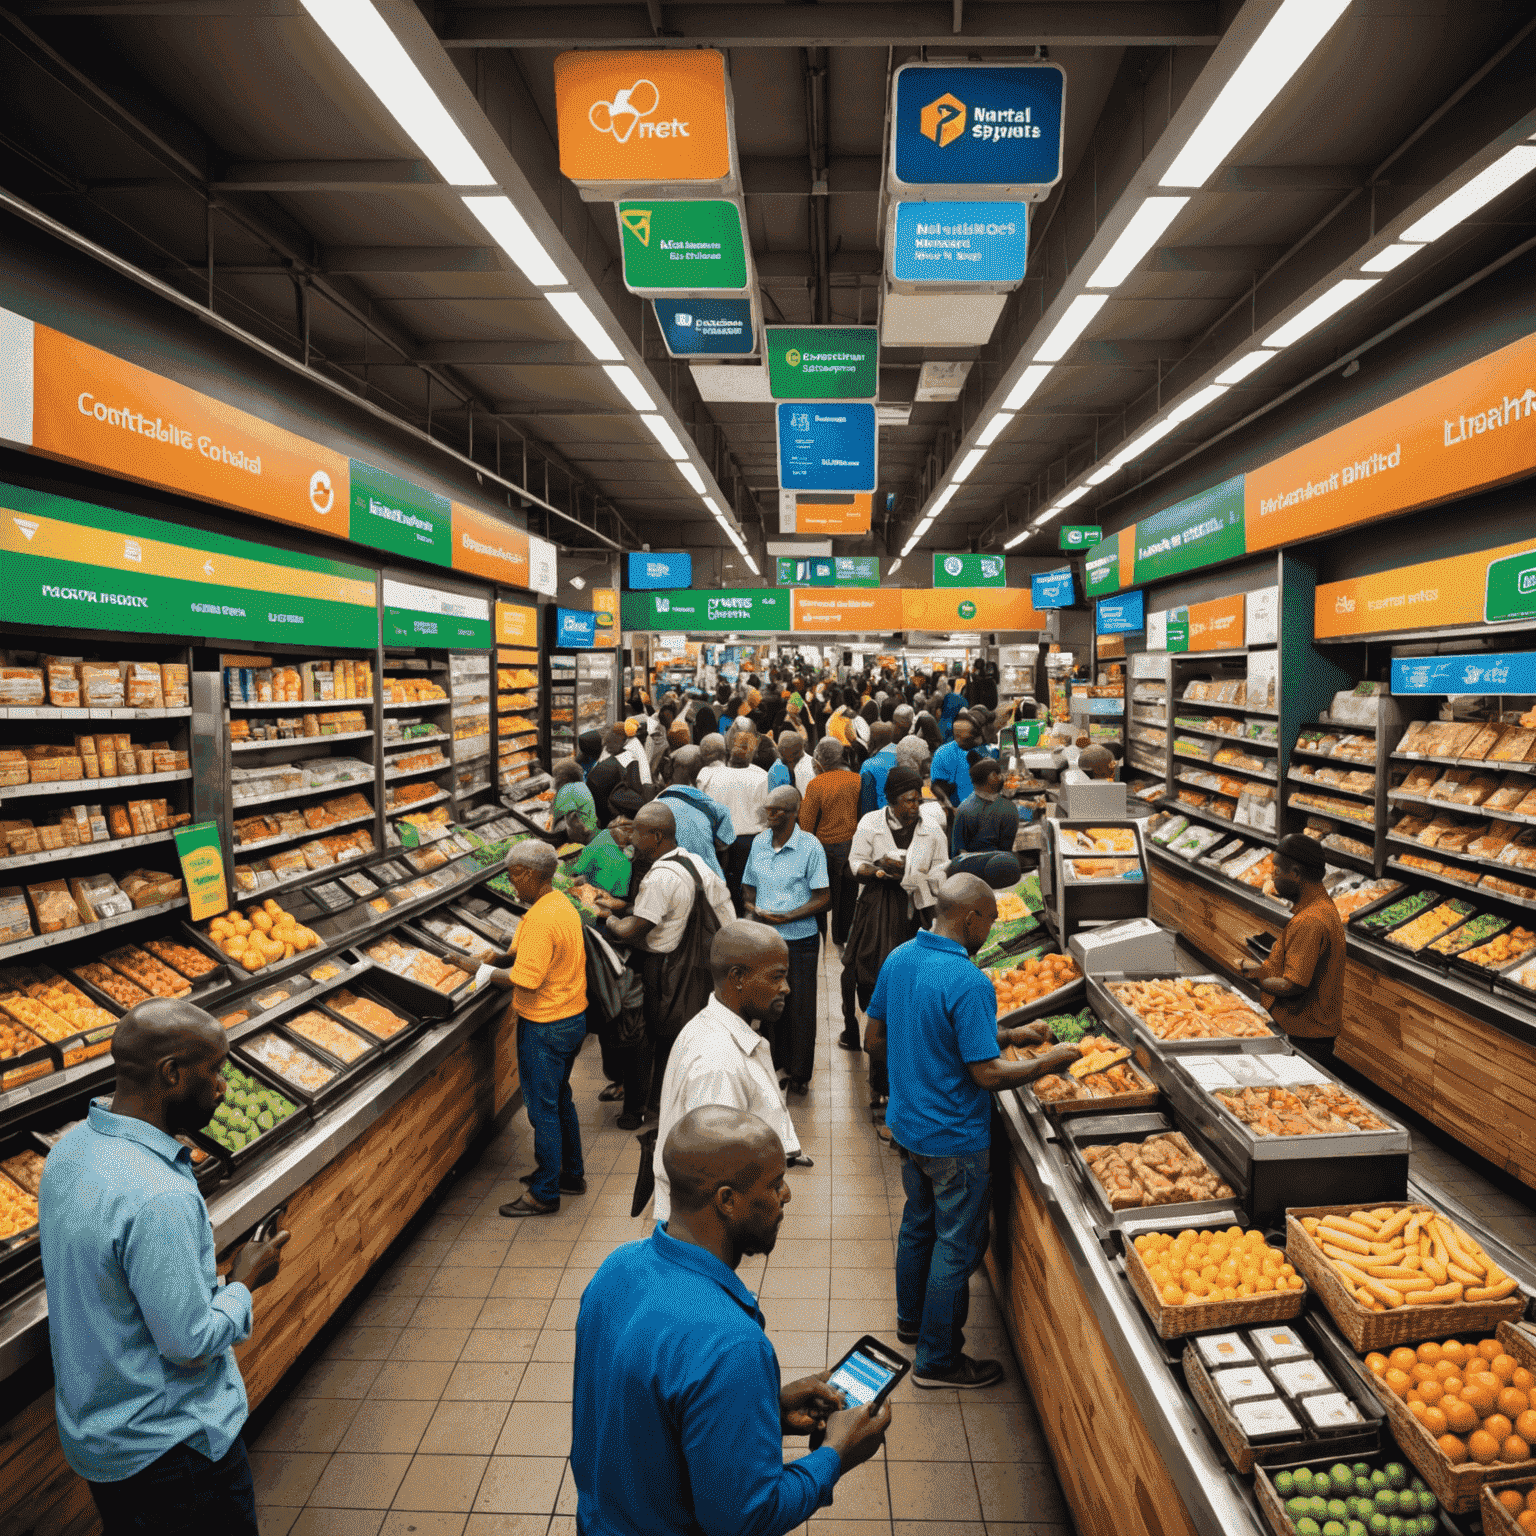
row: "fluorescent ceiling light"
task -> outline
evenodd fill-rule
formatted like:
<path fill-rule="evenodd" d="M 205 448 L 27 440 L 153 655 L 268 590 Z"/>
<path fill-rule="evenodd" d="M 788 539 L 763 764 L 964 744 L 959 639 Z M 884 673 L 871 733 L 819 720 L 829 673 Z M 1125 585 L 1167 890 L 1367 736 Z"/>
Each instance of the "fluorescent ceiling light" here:
<path fill-rule="evenodd" d="M 671 458 L 676 461 L 687 459 L 687 451 L 671 425 L 661 415 L 642 413 L 639 419 L 644 423 Z"/>
<path fill-rule="evenodd" d="M 1265 345 L 1271 347 L 1285 347 L 1300 339 L 1376 284 L 1380 279 L 1349 278 L 1339 281 L 1283 326 L 1266 338 Z"/>
<path fill-rule="evenodd" d="M 991 419 L 977 438 L 978 445 L 984 448 L 993 445 L 1013 419 L 1012 413 L 1000 409 Z"/>
<path fill-rule="evenodd" d="M 965 480 L 985 456 L 985 449 L 977 447 L 969 450 L 959 464 L 952 473 L 953 482 L 957 484 Z"/>
<path fill-rule="evenodd" d="M 748 567 L 754 576 L 760 575 L 759 567 L 751 555 L 744 552 L 743 557 Z"/>
<path fill-rule="evenodd" d="M 496 181 L 370 0 L 303 0 L 306 10 L 403 130 L 449 185 L 493 186 Z"/>
<path fill-rule="evenodd" d="M 1384 273 L 1394 270 L 1418 250 L 1422 249 L 1421 245 L 1397 243 L 1385 248 L 1370 260 L 1362 264 L 1361 271 Z"/>
<path fill-rule="evenodd" d="M 1025 368 L 1024 372 L 1015 384 L 1003 403 L 1002 409 L 1006 411 L 1015 411 L 1021 408 L 1035 392 L 1041 383 L 1051 370 L 1048 365 L 1032 364 Z"/>
<path fill-rule="evenodd" d="M 1087 280 L 1087 286 L 1095 288 L 1112 288 L 1118 286 L 1140 262 L 1164 232 L 1177 214 L 1189 201 L 1188 196 L 1152 196 L 1143 202 L 1093 274 Z"/>
<path fill-rule="evenodd" d="M 1159 181 L 1163 187 L 1201 187 L 1278 95 L 1348 7 L 1349 0 L 1284 0 Z"/>
<path fill-rule="evenodd" d="M 1053 506 L 1040 513 L 1035 520 L 1037 525 L 1042 525 L 1060 515 L 1062 509 L 1058 506 Z"/>
<path fill-rule="evenodd" d="M 1173 408 L 1168 419 L 1175 425 L 1183 423 L 1227 392 L 1227 386 L 1218 383 L 1214 383 L 1198 391 L 1193 395 Z"/>
<path fill-rule="evenodd" d="M 571 578 L 569 584 L 578 591 L 584 589 L 586 585 L 585 579 L 578 575 Z"/>
<path fill-rule="evenodd" d="M 1053 363 L 1059 361 L 1075 343 L 1083 331 L 1106 302 L 1109 295 L 1084 295 L 1074 298 L 1035 355 L 1037 362 Z"/>
<path fill-rule="evenodd" d="M 1410 242 L 1426 243 L 1436 239 L 1473 214 L 1536 167 L 1536 145 L 1522 144 L 1512 149 L 1402 232 L 1400 239 Z"/>
<path fill-rule="evenodd" d="M 722 510 L 716 501 L 710 496 L 705 496 L 702 498 L 705 506 L 717 519 L 723 517 Z"/>
<path fill-rule="evenodd" d="M 1222 385 L 1231 386 L 1241 381 L 1278 354 L 1272 350 L 1258 349 L 1246 355 L 1217 376 L 1215 382 Z"/>
<path fill-rule="evenodd" d="M 956 493 L 958 486 L 952 482 L 942 490 L 931 506 L 927 514 L 927 520 L 931 522 L 947 505 Z"/>
<path fill-rule="evenodd" d="M 676 466 L 689 486 L 697 493 L 702 494 L 704 490 L 704 482 L 701 474 L 697 468 L 689 462 L 678 462 Z"/>
<path fill-rule="evenodd" d="M 1114 455 L 1110 462 L 1116 468 L 1121 467 L 1140 455 L 1175 429 L 1178 423 L 1170 417 L 1157 423 L 1145 430 Z"/>
<path fill-rule="evenodd" d="M 529 282 L 544 288 L 564 285 L 567 280 L 512 202 L 504 195 L 490 196 L 464 196 L 464 204 L 517 266 Z"/>
<path fill-rule="evenodd" d="M 1098 468 L 1095 472 L 1088 477 L 1088 484 L 1093 487 L 1105 482 L 1115 474 L 1120 466 L 1118 462 L 1112 460 Z"/>
<path fill-rule="evenodd" d="M 622 360 L 622 355 L 581 296 L 573 292 L 544 293 L 545 298 L 560 315 L 567 325 L 598 362 L 617 362 Z"/>
<path fill-rule="evenodd" d="M 656 411 L 655 402 L 630 367 L 622 364 L 608 364 L 603 370 L 632 406 L 639 411 Z M 703 490 L 700 486 L 695 489 Z"/>
<path fill-rule="evenodd" d="M 1070 506 L 1087 494 L 1087 486 L 1078 486 L 1058 498 L 1056 506 L 1063 509 Z"/>
<path fill-rule="evenodd" d="M 902 557 L 898 557 L 888 568 L 887 575 L 894 575 L 898 570 L 902 562 Z"/>
<path fill-rule="evenodd" d="M 1028 538 L 1031 529 L 1027 527 L 1004 543 L 1004 550 L 1011 550 Z"/>

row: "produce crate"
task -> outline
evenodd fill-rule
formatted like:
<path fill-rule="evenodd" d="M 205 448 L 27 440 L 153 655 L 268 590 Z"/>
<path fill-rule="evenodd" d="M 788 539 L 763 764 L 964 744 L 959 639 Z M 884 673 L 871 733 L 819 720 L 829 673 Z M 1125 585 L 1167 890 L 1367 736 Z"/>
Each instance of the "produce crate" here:
<path fill-rule="evenodd" d="M 254 1079 L 263 1088 L 276 1091 L 297 1107 L 295 1113 L 239 1150 L 225 1148 L 199 1130 L 190 1134 L 190 1139 L 218 1159 L 222 1160 L 237 1174 L 254 1162 L 266 1156 L 270 1150 L 288 1140 L 312 1120 L 308 1099 L 269 1074 L 258 1065 L 242 1059 L 232 1063 L 235 1069 Z"/>
<path fill-rule="evenodd" d="M 1385 1406 L 1387 1421 L 1401 1449 L 1450 1513 L 1464 1514 L 1479 1508 L 1481 1488 L 1489 1481 L 1536 1478 L 1536 1459 L 1518 1463 L 1508 1463 L 1451 1465 L 1429 1433 L 1385 1382 L 1371 1375 L 1371 1385 L 1379 1401 Z M 1528 1369 L 1536 1370 L 1536 1349 L 1522 1332 L 1506 1321 L 1498 1323 L 1497 1336 L 1507 1353 Z M 1463 1319 L 1459 1324 L 1462 1332 L 1471 1331 Z"/>
<path fill-rule="evenodd" d="M 1459 1338 L 1473 1331 L 1488 1332 L 1504 1320 L 1519 1318 L 1527 1301 L 1522 1291 L 1499 1301 L 1455 1302 L 1440 1306 L 1406 1306 L 1379 1313 L 1365 1308 L 1351 1295 L 1330 1260 L 1302 1225 L 1302 1218 L 1350 1214 L 1363 1208 L 1364 1201 L 1351 1204 L 1288 1208 L 1286 1212 L 1286 1250 L 1288 1258 L 1309 1283 L 1352 1346 L 1362 1354 L 1431 1339 Z M 1432 1206 L 1399 1200 L 1370 1203 L 1370 1209 L 1392 1208 L 1439 1214 Z"/>
<path fill-rule="evenodd" d="M 1254 1490 L 1257 1502 L 1275 1536 L 1295 1536 L 1295 1526 L 1285 1509 L 1285 1500 L 1276 1487 L 1273 1479 L 1281 1473 L 1305 1466 L 1316 1467 L 1321 1461 L 1330 1463 L 1335 1459 L 1323 1451 L 1318 1454 L 1282 1464 L 1257 1465 L 1254 1469 Z M 1347 1458 L 1352 1462 L 1366 1462 L 1375 1470 L 1400 1459 L 1394 1454 L 1380 1454 L 1375 1456 Z M 1440 1507 L 1438 1525 L 1440 1530 L 1456 1532 L 1460 1536 L 1465 1528 L 1448 1518 Z M 1525 1536 L 1517 1530 L 1515 1536 Z"/>
<path fill-rule="evenodd" d="M 1484 1536 L 1527 1536 L 1527 1532 L 1518 1522 L 1517 1518 L 1499 1503 L 1498 1496 L 1502 1491 L 1511 1490 L 1527 1496 L 1536 1484 L 1529 1476 L 1521 1479 L 1484 1482 L 1481 1489 L 1480 1504 Z"/>
<path fill-rule="evenodd" d="M 1172 1305 L 1163 1302 L 1133 1241 L 1125 1241 L 1124 1266 L 1133 1291 L 1148 1314 L 1159 1337 L 1168 1340 L 1189 1335 L 1288 1320 L 1301 1316 L 1309 1294 L 1306 1289 L 1277 1292 L 1229 1302 Z M 1179 1221 L 1157 1229 L 1175 1232 L 1193 1225 L 1204 1226 L 1208 1224 Z"/>

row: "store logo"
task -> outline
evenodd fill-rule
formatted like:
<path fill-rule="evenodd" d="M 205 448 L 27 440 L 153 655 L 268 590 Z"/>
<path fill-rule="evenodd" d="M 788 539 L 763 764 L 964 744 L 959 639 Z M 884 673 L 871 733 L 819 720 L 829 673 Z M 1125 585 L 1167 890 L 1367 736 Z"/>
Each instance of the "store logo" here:
<path fill-rule="evenodd" d="M 953 577 L 961 575 L 963 568 L 963 561 L 956 555 L 945 556 L 943 563 L 943 568 L 946 574 Z"/>
<path fill-rule="evenodd" d="M 334 488 L 329 474 L 324 470 L 318 470 L 312 475 L 309 486 L 309 498 L 312 506 L 319 515 L 326 515 L 331 511 L 334 503 Z"/>
<path fill-rule="evenodd" d="M 40 523 L 19 517 L 14 517 L 13 521 L 15 525 L 22 533 L 29 543 L 40 528 Z"/>
<path fill-rule="evenodd" d="M 788 366 L 793 367 L 798 367 L 801 362 L 801 354 L 798 349 L 792 348 L 785 353 L 785 360 Z"/>
<path fill-rule="evenodd" d="M 974 601 L 967 599 L 958 604 L 957 613 L 962 619 L 970 620 L 975 618 L 978 610 Z"/>
<path fill-rule="evenodd" d="M 621 223 L 643 246 L 648 248 L 650 239 L 652 214 L 652 210 L 625 209 L 620 212 Z"/>
<path fill-rule="evenodd" d="M 1003 561 L 998 557 L 983 557 L 981 561 L 981 570 L 983 577 L 990 579 L 999 575 L 1003 568 Z"/>
<path fill-rule="evenodd" d="M 613 627 L 614 619 L 611 613 L 604 611 L 597 611 L 595 614 L 595 622 L 597 626 L 605 629 Z"/>
<path fill-rule="evenodd" d="M 1517 578 L 1517 589 L 1520 595 L 1528 595 L 1536 591 L 1536 568 L 1521 571 Z"/>
<path fill-rule="evenodd" d="M 135 540 L 125 539 L 123 559 L 142 563 L 143 556 L 141 547 Z"/>
<path fill-rule="evenodd" d="M 967 110 L 965 104 L 949 92 L 923 107 L 920 116 L 920 133 L 940 147 L 947 147 L 965 132 Z"/>
<path fill-rule="evenodd" d="M 659 92 L 655 84 L 646 79 L 639 79 L 630 87 L 619 91 L 610 102 L 597 101 L 590 106 L 588 115 L 591 126 L 600 133 L 609 133 L 620 145 L 627 142 L 643 118 L 649 117 L 659 104 Z M 645 128 L 653 131 L 658 126 L 667 126 L 646 123 Z M 640 137 L 647 137 L 643 130 Z"/>
<path fill-rule="evenodd" d="M 659 613 L 666 613 L 671 611 L 670 599 L 658 596 L 654 599 L 655 607 L 655 611 Z"/>
<path fill-rule="evenodd" d="M 694 316 L 690 313 L 679 312 L 674 315 L 674 325 L 679 328 L 692 328 L 694 324 Z"/>

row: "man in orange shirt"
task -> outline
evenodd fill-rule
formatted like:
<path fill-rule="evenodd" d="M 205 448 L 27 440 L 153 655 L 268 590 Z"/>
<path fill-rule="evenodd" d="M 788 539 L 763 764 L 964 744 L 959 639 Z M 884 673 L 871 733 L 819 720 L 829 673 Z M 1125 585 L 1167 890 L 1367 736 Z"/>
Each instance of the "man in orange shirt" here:
<path fill-rule="evenodd" d="M 586 1188 L 579 1122 L 569 1084 L 572 1068 L 586 1037 L 585 943 L 580 918 L 570 899 L 552 887 L 558 859 L 552 846 L 531 840 L 515 845 L 507 855 L 507 872 L 520 901 L 529 908 L 518 929 L 511 954 L 497 958 L 492 984 L 511 989 L 517 1018 L 517 1057 L 524 1102 L 534 1133 L 535 1171 L 526 1178 L 529 1193 L 500 1207 L 501 1215 L 512 1218 L 549 1215 L 559 1210 L 561 1193 L 584 1194 Z"/>

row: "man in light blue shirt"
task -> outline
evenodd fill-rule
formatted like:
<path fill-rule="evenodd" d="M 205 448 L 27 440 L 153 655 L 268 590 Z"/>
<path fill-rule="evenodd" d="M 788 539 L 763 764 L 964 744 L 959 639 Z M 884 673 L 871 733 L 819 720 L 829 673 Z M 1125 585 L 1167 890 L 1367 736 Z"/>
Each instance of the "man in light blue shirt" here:
<path fill-rule="evenodd" d="M 941 747 L 934 755 L 930 771 L 930 781 L 936 793 L 941 793 L 952 807 L 957 807 L 974 793 L 969 754 L 978 751 L 987 756 L 992 755 L 982 742 L 976 723 L 968 714 L 962 714 L 954 722 L 953 739 Z"/>
<path fill-rule="evenodd" d="M 700 858 L 723 879 L 725 875 L 718 853 L 734 844 L 736 833 L 730 811 L 696 785 L 705 761 L 701 749 L 692 745 L 679 748 L 672 756 L 672 783 L 657 796 L 673 811 L 676 843 Z"/>
<path fill-rule="evenodd" d="M 815 915 L 830 905 L 830 881 L 826 854 L 819 840 L 797 826 L 801 796 L 791 787 L 780 787 L 769 794 L 764 811 L 770 827 L 753 840 L 742 878 L 744 915 L 777 927 L 788 948 L 790 996 L 771 1038 L 773 1064 L 788 1075 L 789 1092 L 806 1094 L 814 1067 L 819 941 Z"/>
<path fill-rule="evenodd" d="M 735 1273 L 744 1256 L 772 1253 L 789 1195 L 782 1144 L 762 1119 L 734 1108 L 706 1104 L 685 1115 L 670 1132 L 661 1152 L 670 1187 L 671 1215 L 648 1239 L 622 1246 L 607 1258 L 584 1290 L 576 1327 L 571 1465 L 578 1496 L 577 1530 L 587 1536 L 784 1536 L 832 1501 L 837 1479 L 876 1453 L 891 1419 L 891 1407 L 841 1409 L 842 1398 L 818 1376 L 782 1385 L 778 1361 L 756 1299 Z M 782 1438 L 825 1425 L 825 1444 L 799 1459 L 785 1463 Z"/>
<path fill-rule="evenodd" d="M 886 805 L 885 782 L 890 770 L 895 766 L 898 760 L 892 724 L 878 721 L 870 730 L 870 755 L 861 767 L 859 813 L 861 817 Z"/>
<path fill-rule="evenodd" d="M 47 1157 L 38 1197 L 60 1443 L 69 1466 L 87 1480 L 107 1533 L 203 1531 L 257 1536 L 257 1518 L 250 1470 L 240 1433 L 248 1414 L 245 1389 L 231 1349 L 252 1332 L 252 1291 L 276 1277 L 288 1232 L 240 1248 L 222 1290 L 218 1284 L 212 1227 L 185 1148 L 175 1136 L 206 1125 L 224 1096 L 225 1031 L 213 1017 L 189 1003 L 158 999 L 133 1007 L 118 1025 L 112 1045 L 118 1083 L 111 1104 L 92 1102 L 86 1121 L 66 1134 Z"/>

